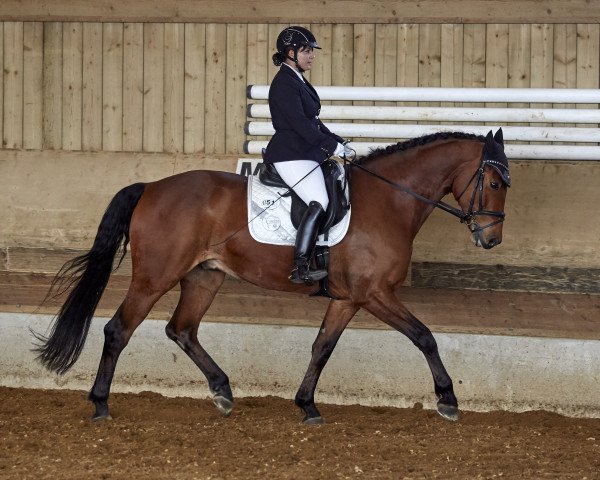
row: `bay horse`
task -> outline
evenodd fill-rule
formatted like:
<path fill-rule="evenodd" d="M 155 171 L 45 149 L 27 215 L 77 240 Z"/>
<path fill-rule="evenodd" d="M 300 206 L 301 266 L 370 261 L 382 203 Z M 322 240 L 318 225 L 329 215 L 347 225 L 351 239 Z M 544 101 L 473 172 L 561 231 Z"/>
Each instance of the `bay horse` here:
<path fill-rule="evenodd" d="M 39 359 L 48 369 L 63 375 L 77 360 L 83 347 L 95 309 L 108 282 L 117 252 L 131 246 L 132 280 L 123 302 L 104 329 L 105 342 L 96 378 L 88 397 L 96 407 L 93 419 L 110 419 L 108 396 L 118 358 L 134 332 L 160 297 L 179 283 L 182 291 L 175 312 L 166 326 L 166 333 L 191 359 L 207 378 L 216 408 L 227 417 L 234 404 L 228 377 L 199 343 L 197 335 L 200 322 L 228 274 L 264 288 L 308 294 L 312 288 L 291 283 L 288 278 L 294 248 L 257 243 L 247 230 L 247 178 L 238 174 L 213 171 L 190 171 L 149 183 L 138 183 L 125 187 L 113 197 L 99 225 L 93 245 L 88 252 L 66 263 L 54 278 L 53 289 L 63 281 L 73 287 L 58 314 L 47 337 L 37 334 Z M 360 307 L 407 336 L 424 355 L 433 376 L 438 412 L 447 419 L 458 420 L 458 403 L 432 333 L 403 305 L 397 289 L 407 276 L 414 237 L 436 205 L 454 214 L 468 225 L 474 244 L 489 249 L 501 243 L 505 199 L 510 180 L 501 129 L 494 136 L 490 130 L 486 137 L 454 132 L 441 132 L 378 149 L 350 164 L 351 178 L 352 219 L 346 237 L 330 251 L 329 287 L 332 297 L 312 349 L 309 365 L 294 402 L 303 411 L 306 424 L 323 422 L 313 396 L 320 375 L 346 326 Z M 451 191 L 460 208 L 440 202 Z"/>

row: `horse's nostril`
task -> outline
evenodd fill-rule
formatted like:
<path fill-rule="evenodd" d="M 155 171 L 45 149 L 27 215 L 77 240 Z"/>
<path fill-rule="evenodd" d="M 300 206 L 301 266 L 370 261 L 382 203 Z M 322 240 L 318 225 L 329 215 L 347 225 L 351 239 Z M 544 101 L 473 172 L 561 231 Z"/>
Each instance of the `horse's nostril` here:
<path fill-rule="evenodd" d="M 496 237 L 492 237 L 492 238 L 487 241 L 489 248 L 491 248 L 498 245 L 498 244 L 502 242 Z"/>

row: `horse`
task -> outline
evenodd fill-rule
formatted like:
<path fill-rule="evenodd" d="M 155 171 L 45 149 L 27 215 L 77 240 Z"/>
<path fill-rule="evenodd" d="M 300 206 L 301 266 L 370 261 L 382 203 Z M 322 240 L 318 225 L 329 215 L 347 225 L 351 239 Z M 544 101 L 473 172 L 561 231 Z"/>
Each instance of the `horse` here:
<path fill-rule="evenodd" d="M 247 177 L 227 172 L 195 170 L 147 183 L 136 183 L 123 188 L 111 200 L 101 220 L 91 250 L 67 262 L 56 275 L 51 289 L 66 283 L 70 290 L 47 335 L 36 334 L 38 359 L 48 369 L 62 375 L 77 361 L 85 342 L 95 309 L 107 284 L 119 250 L 124 257 L 129 243 L 132 263 L 132 277 L 126 296 L 104 329 L 104 345 L 95 381 L 88 397 L 95 407 L 92 420 L 110 419 L 109 392 L 119 356 L 156 301 L 179 282 L 181 293 L 175 310 L 165 329 L 168 336 L 186 353 L 206 377 L 215 407 L 227 417 L 233 409 L 233 397 L 228 376 L 202 347 L 197 336 L 199 324 L 228 274 L 267 289 L 309 294 L 312 287 L 290 283 L 287 274 L 293 258 L 293 247 L 257 243 L 247 229 Z M 344 240 L 331 248 L 328 282 L 332 296 L 315 340 L 307 370 L 295 397 L 295 403 L 304 413 L 303 423 L 318 424 L 324 421 L 313 399 L 319 377 L 346 326 L 360 308 L 407 336 L 423 354 L 432 373 L 438 413 L 448 420 L 458 420 L 459 412 L 451 378 L 444 367 L 432 332 L 403 305 L 398 289 L 407 276 L 414 237 L 435 207 L 444 208 L 467 225 L 474 245 L 488 249 L 501 244 L 505 200 L 510 180 L 501 129 L 485 136 L 456 132 L 440 132 L 391 145 L 349 162 L 352 208 L 350 225 Z M 460 208 L 446 204 L 440 200 L 451 191 Z"/>

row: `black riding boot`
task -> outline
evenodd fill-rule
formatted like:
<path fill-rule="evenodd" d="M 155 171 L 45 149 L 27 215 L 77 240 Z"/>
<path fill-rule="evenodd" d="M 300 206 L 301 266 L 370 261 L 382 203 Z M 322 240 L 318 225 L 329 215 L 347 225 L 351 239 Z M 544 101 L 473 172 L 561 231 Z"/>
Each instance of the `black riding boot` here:
<path fill-rule="evenodd" d="M 310 263 L 316 242 L 321 219 L 324 214 L 324 210 L 319 202 L 314 201 L 310 202 L 298 228 L 295 244 L 294 267 L 289 278 L 294 283 L 304 283 L 308 285 L 312 285 L 314 281 L 318 281 L 328 275 L 326 270 L 310 270 Z"/>

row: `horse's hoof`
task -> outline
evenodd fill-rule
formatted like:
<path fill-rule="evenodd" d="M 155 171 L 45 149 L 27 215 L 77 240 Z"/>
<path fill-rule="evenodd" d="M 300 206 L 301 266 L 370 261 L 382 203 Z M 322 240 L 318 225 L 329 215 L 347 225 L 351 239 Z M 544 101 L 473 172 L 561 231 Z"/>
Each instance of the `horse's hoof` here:
<path fill-rule="evenodd" d="M 92 422 L 96 422 L 106 420 L 112 420 L 112 416 L 111 415 L 107 413 L 108 414 L 96 414 L 91 417 Z"/>
<path fill-rule="evenodd" d="M 457 406 L 444 404 L 438 404 L 437 409 L 438 412 L 442 417 L 451 421 L 458 421 L 459 417 L 459 411 Z"/>
<path fill-rule="evenodd" d="M 228 417 L 231 413 L 233 406 L 233 402 L 225 397 L 216 394 L 213 398 L 213 402 L 217 409 L 224 415 L 222 416 Z"/>
<path fill-rule="evenodd" d="M 324 419 L 320 416 L 317 417 L 307 418 L 304 419 L 303 423 L 309 425 L 321 425 L 325 423 Z"/>

